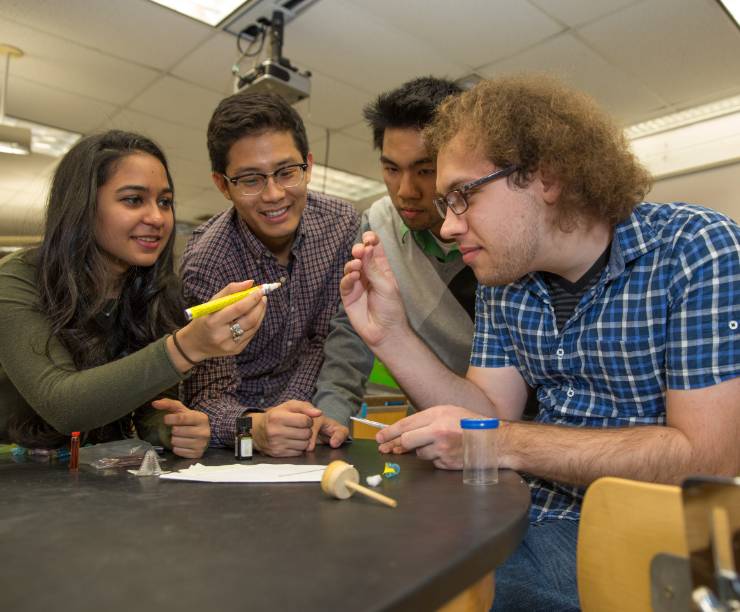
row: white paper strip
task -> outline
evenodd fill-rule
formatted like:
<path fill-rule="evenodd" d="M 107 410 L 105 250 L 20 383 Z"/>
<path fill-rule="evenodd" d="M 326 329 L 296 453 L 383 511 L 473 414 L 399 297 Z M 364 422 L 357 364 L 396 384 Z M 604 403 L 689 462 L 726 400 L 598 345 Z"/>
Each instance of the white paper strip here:
<path fill-rule="evenodd" d="M 198 463 L 187 468 L 176 472 L 162 473 L 160 479 L 225 483 L 271 483 L 320 482 L 326 466 L 322 465 L 266 464 L 267 463 L 250 465 L 234 464 L 214 466 L 206 466 Z"/>

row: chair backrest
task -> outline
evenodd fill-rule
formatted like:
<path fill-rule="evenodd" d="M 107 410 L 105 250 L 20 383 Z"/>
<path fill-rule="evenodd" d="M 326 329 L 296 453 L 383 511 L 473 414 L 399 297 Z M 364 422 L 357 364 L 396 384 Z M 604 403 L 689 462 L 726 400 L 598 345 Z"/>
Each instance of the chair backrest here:
<path fill-rule="evenodd" d="M 577 572 L 580 603 L 584 612 L 621 612 L 651 610 L 651 561 L 657 553 L 667 553 L 687 557 L 687 549 L 680 487 L 640 482 L 610 477 L 597 479 L 587 490 L 582 508 L 577 547 Z"/>
<path fill-rule="evenodd" d="M 711 590 L 712 594 L 727 605 L 731 601 L 740 606 L 740 477 L 734 478 L 703 476 L 689 478 L 683 484 L 683 500 L 687 542 L 689 551 L 692 583 L 694 588 L 702 586 Z"/>
<path fill-rule="evenodd" d="M 368 394 L 364 396 L 365 413 L 360 416 L 366 416 L 368 419 L 387 424 L 392 424 L 404 417 L 409 413 L 410 406 L 405 395 L 401 393 L 395 394 Z M 374 440 L 378 430 L 370 426 L 354 421 L 352 421 L 352 437 L 356 439 L 367 439 Z"/>

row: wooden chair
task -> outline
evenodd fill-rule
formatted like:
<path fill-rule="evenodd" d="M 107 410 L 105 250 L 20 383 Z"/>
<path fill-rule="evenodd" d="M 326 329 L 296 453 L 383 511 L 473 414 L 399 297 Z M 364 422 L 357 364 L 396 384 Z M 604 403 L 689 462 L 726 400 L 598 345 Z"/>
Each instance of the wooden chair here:
<path fill-rule="evenodd" d="M 580 602 L 584 612 L 626 612 L 651 610 L 651 561 L 656 554 L 665 553 L 686 557 L 688 553 L 685 534 L 681 487 L 640 482 L 610 477 L 597 479 L 587 490 L 582 509 L 577 548 L 577 573 Z"/>
<path fill-rule="evenodd" d="M 409 409 L 408 399 L 401 393 L 389 394 L 365 395 L 364 401 L 367 406 L 367 418 L 390 425 L 407 416 Z M 374 440 L 378 430 L 365 424 L 359 423 L 353 421 L 351 433 L 353 438 L 358 439 L 369 439 Z"/>
<path fill-rule="evenodd" d="M 494 576 L 491 571 L 488 574 L 467 589 L 438 609 L 437 612 L 488 612 L 492 606 L 494 595 Z"/>
<path fill-rule="evenodd" d="M 699 587 L 705 594 L 693 593 L 694 598 L 713 600 L 715 604 L 724 604 L 725 608 L 734 610 L 740 608 L 740 477 L 733 478 L 704 476 L 688 478 L 683 484 L 683 505 L 690 565 L 691 581 L 694 588 Z"/>

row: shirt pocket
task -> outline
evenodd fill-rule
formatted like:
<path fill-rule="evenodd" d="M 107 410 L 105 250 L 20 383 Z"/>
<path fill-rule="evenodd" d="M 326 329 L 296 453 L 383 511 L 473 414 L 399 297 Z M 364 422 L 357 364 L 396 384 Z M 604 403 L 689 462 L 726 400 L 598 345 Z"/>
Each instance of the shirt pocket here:
<path fill-rule="evenodd" d="M 572 358 L 571 369 L 574 376 L 581 377 L 589 390 L 604 402 L 612 404 L 612 416 L 618 415 L 617 419 L 658 418 L 664 411 L 665 375 L 665 346 L 649 335 L 637 335 L 629 338 L 619 338 L 607 337 L 587 339 L 580 343 Z"/>

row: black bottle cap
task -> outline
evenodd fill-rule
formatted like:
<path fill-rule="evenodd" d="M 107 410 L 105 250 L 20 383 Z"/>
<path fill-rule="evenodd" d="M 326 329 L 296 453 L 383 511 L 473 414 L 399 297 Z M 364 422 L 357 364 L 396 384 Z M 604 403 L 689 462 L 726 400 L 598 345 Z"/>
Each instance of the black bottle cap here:
<path fill-rule="evenodd" d="M 252 416 L 241 416 L 236 418 L 236 434 L 249 434 L 251 430 L 252 424 Z"/>

